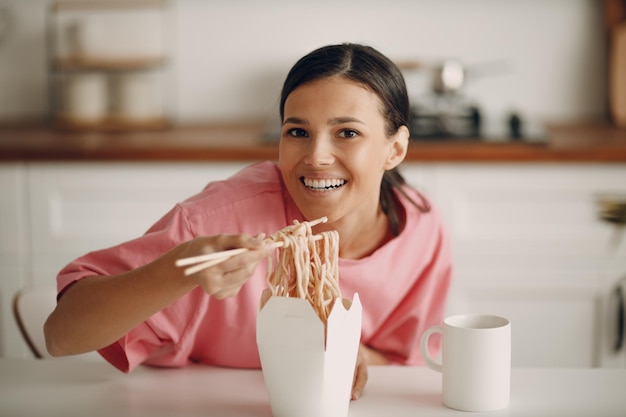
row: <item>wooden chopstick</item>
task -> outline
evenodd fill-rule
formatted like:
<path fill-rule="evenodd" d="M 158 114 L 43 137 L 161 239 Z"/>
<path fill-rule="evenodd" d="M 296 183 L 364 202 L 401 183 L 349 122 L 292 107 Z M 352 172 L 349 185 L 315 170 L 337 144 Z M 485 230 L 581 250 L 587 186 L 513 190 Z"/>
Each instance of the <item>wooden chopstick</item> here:
<path fill-rule="evenodd" d="M 186 276 L 193 274 L 202 270 L 218 264 L 228 259 L 233 255 L 226 255 L 226 256 L 215 258 L 211 260 L 201 263 L 195 265 L 185 269 L 183 274 Z M 243 252 L 238 252 L 241 253 Z"/>
<path fill-rule="evenodd" d="M 234 256 L 234 255 L 246 252 L 249 249 L 245 248 L 238 248 L 234 249 L 221 251 L 203 255 L 194 256 L 186 258 L 178 259 L 175 264 L 178 266 L 184 266 L 209 261 L 220 258 Z"/>
<path fill-rule="evenodd" d="M 250 249 L 244 248 L 238 248 L 234 249 L 216 252 L 210 254 L 200 255 L 192 257 L 180 259 L 176 261 L 176 265 L 179 266 L 194 265 L 185 269 L 184 274 L 186 276 L 190 275 L 225 261 L 231 257 L 248 251 Z M 285 244 L 282 242 L 276 242 L 275 247 L 281 247 Z"/>
<path fill-rule="evenodd" d="M 185 269 L 184 274 L 186 276 L 193 274 L 202 270 L 218 264 L 226 260 L 235 255 L 243 253 L 250 249 L 245 248 L 237 248 L 229 250 L 221 251 L 208 254 L 201 255 L 178 259 L 175 263 L 176 266 L 183 266 L 194 265 Z M 311 227 L 327 221 L 326 216 L 318 219 L 308 222 Z M 276 243 L 276 247 L 280 247 L 284 246 L 284 242 L 278 241 Z M 321 235 L 317 238 L 321 239 Z"/>

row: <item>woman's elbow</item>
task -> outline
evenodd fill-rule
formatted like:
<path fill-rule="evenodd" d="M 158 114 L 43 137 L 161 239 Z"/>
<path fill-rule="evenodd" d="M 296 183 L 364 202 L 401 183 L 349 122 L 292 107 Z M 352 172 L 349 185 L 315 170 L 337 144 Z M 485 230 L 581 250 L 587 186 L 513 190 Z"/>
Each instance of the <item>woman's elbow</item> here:
<path fill-rule="evenodd" d="M 44 324 L 43 329 L 45 340 L 46 348 L 48 352 L 51 356 L 56 357 L 67 356 L 72 354 L 63 348 L 63 343 L 61 343 L 62 337 L 57 330 L 58 326 L 55 321 L 53 315 L 50 315 Z"/>

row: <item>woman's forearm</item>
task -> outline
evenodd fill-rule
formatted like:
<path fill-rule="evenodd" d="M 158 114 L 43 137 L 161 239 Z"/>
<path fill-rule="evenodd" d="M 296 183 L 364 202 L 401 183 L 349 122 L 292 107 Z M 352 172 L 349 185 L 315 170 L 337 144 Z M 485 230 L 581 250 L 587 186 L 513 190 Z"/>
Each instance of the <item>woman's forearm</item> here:
<path fill-rule="evenodd" d="M 272 242 L 254 238 L 248 235 L 216 235 L 195 238 L 177 246 L 151 263 L 128 272 L 110 276 L 96 276 L 83 278 L 66 290 L 44 326 L 47 348 L 53 356 L 73 355 L 103 348 L 118 340 L 134 328 L 199 285 L 207 294 L 219 299 L 235 295 L 253 274 L 259 262 L 276 248 Z M 219 264 L 186 277 L 183 269 L 174 266 L 177 259 L 240 247 L 250 249 L 244 253 L 234 256 Z"/>
<path fill-rule="evenodd" d="M 197 285 L 195 281 L 183 276 L 167 258 L 126 273 L 112 276 L 97 276 L 84 278 L 68 288 L 59 301 L 57 306 L 46 322 L 44 328 L 48 351 L 54 356 L 62 356 L 82 353 L 102 348 L 116 341 L 149 317 L 185 294 Z"/>

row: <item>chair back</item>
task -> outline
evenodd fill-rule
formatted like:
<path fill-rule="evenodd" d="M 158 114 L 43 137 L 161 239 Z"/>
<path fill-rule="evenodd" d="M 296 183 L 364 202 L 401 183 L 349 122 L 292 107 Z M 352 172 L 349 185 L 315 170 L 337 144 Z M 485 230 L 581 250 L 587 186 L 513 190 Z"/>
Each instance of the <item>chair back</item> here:
<path fill-rule="evenodd" d="M 35 357 L 42 359 L 51 357 L 46 348 L 43 326 L 48 316 L 54 309 L 56 305 L 56 297 L 57 293 L 55 287 L 24 287 L 17 292 L 13 299 L 13 312 L 18 326 L 26 343 Z"/>

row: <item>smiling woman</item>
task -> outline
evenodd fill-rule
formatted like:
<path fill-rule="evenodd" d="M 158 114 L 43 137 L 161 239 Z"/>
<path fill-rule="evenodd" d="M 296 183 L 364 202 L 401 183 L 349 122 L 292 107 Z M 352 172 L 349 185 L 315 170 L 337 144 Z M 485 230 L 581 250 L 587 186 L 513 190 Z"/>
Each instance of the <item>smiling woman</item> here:
<path fill-rule="evenodd" d="M 380 111 L 381 103 L 376 94 L 357 83 L 338 76 L 308 82 L 294 90 L 285 102 L 285 120 L 279 146 L 279 163 L 284 182 L 295 202 L 308 219 L 326 215 L 332 224 L 339 225 L 348 221 L 353 225 L 344 229 L 339 255 L 357 259 L 377 248 L 387 238 L 389 226 L 379 198 L 382 179 L 386 171 L 393 169 L 403 160 L 408 144 L 408 130 L 405 125 L 389 136 L 385 133 L 385 120 Z M 358 244 L 359 252 L 346 253 L 349 246 L 343 245 L 362 239 L 366 241 L 368 245 Z M 326 183 L 338 185 L 328 189 Z M 389 207 L 395 208 L 395 202 L 391 201 Z M 397 234 L 397 225 L 391 232 Z M 307 115 L 306 119 L 297 115 Z"/>
<path fill-rule="evenodd" d="M 383 170 L 380 197 L 380 206 L 390 221 L 393 234 L 397 236 L 402 221 L 395 202 L 393 188 L 403 193 L 404 179 L 395 168 L 405 157 L 408 144 L 410 117 L 409 101 L 403 76 L 395 64 L 385 56 L 373 48 L 361 45 L 346 44 L 328 48 L 321 48 L 300 59 L 289 72 L 282 91 L 280 105 L 280 114 L 283 121 L 283 136 L 306 137 L 313 141 L 321 138 L 312 138 L 305 128 L 320 129 L 309 125 L 314 122 L 298 116 L 298 111 L 308 114 L 315 114 L 321 118 L 323 114 L 308 113 L 309 108 L 297 109 L 301 105 L 324 109 L 329 119 L 320 121 L 336 132 L 329 132 L 337 138 L 356 139 L 364 134 L 370 137 L 381 136 L 389 140 L 376 143 L 386 149 L 369 148 L 371 153 L 382 152 L 379 156 L 388 157 L 387 165 Z M 429 211 L 428 202 L 419 195 L 420 204 L 414 203 L 422 211 Z M 280 155 L 287 151 L 289 141 L 281 140 Z M 410 200 L 408 195 L 402 194 Z"/>
<path fill-rule="evenodd" d="M 267 258 L 277 249 L 263 237 L 296 221 L 303 222 L 326 216 L 329 221 L 313 226 L 314 235 L 333 230 L 339 235 L 338 270 L 341 296 L 351 299 L 357 292 L 363 307 L 361 341 L 352 398 L 358 398 L 367 380 L 367 364 L 421 364 L 418 339 L 425 329 L 440 322 L 453 270 L 448 237 L 439 212 L 429 199 L 406 185 L 396 169 L 406 155 L 408 139 L 408 99 L 402 75 L 392 62 L 376 50 L 359 44 L 330 45 L 314 51 L 297 62 L 285 80 L 281 97 L 281 131 L 279 163 L 264 161 L 250 166 L 230 178 L 210 183 L 201 192 L 176 205 L 142 236 L 110 248 L 90 253 L 68 264 L 58 275 L 59 303 L 45 325 L 47 347 L 55 357 L 95 350 L 120 370 L 128 372 L 140 364 L 160 366 L 183 366 L 191 362 L 230 367 L 260 368 L 255 336 L 259 297 L 266 288 Z M 176 260 L 234 248 L 249 249 L 222 262 L 187 276 L 176 264 Z M 431 345 L 434 355 L 439 346 L 436 338 Z"/>

